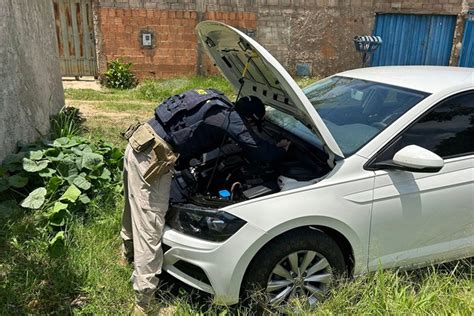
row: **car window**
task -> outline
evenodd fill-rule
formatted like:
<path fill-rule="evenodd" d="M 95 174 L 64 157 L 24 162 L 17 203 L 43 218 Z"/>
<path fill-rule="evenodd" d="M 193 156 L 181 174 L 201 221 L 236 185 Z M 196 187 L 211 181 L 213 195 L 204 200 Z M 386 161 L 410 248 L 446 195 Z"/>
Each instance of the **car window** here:
<path fill-rule="evenodd" d="M 352 78 L 334 76 L 317 82 L 304 89 L 304 92 L 321 117 L 346 157 L 350 156 L 403 114 L 426 97 L 427 93 L 375 82 Z"/>
<path fill-rule="evenodd" d="M 286 113 L 280 111 L 272 107 L 268 106 L 266 108 L 266 119 L 273 123 L 277 125 L 317 147 L 322 149 L 322 143 L 320 139 L 307 127 L 293 116 Z"/>
<path fill-rule="evenodd" d="M 470 91 L 447 99 L 443 101 L 413 124 L 399 136 L 397 140 L 389 147 L 377 158 L 377 162 L 391 160 L 395 152 L 408 145 L 417 145 L 433 152 L 444 158 L 446 158 L 474 153 L 474 91 Z"/>
<path fill-rule="evenodd" d="M 410 144 L 414 144 L 432 151 L 444 158 L 470 153 L 474 152 L 474 92 L 469 92 L 446 100 L 440 104 L 433 110 L 423 117 L 403 134 L 403 142 Z"/>

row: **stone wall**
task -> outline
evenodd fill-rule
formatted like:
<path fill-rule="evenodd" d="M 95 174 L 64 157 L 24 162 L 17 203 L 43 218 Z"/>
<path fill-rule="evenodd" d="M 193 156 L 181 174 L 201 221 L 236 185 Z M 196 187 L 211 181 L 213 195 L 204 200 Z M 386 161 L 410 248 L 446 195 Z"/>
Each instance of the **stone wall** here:
<path fill-rule="evenodd" d="M 25 143 L 30 142 L 48 133 L 50 115 L 55 114 L 64 104 L 64 97 L 59 67 L 52 5 L 52 1 L 8 0 L 3 0 L 0 12 L 0 77 L 2 81 L 2 87 L 0 91 L 0 161 L 9 153 L 15 150 L 17 142 Z"/>
<path fill-rule="evenodd" d="M 197 73 L 213 73 L 207 58 L 202 56 L 194 34 L 194 26 L 202 20 L 210 19 L 223 21 L 239 28 L 252 31 L 256 39 L 274 55 L 293 74 L 297 64 L 303 63 L 309 66 L 312 75 L 323 76 L 361 66 L 361 59 L 355 50 L 352 40 L 355 35 L 372 35 L 376 13 L 402 13 L 459 15 L 455 35 L 451 64 L 457 64 L 466 8 L 474 6 L 473 1 L 459 0 L 241 0 L 234 1 L 228 0 L 99 0 L 102 36 L 110 38 L 104 40 L 106 60 L 119 56 L 130 56 L 130 60 L 136 63 L 136 69 L 140 77 L 152 76 L 165 77 Z M 154 52 L 140 49 L 138 43 L 137 28 L 148 28 L 156 32 L 158 41 Z M 123 18 L 124 12 L 128 12 L 127 18 Z M 133 13 L 138 14 L 138 18 L 134 18 Z M 110 32 L 119 34 L 106 35 Z"/>

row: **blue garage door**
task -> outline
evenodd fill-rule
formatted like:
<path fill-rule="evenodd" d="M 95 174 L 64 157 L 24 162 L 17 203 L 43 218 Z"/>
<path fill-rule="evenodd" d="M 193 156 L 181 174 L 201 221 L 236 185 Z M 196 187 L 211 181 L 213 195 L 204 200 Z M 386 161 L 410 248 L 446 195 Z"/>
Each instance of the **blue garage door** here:
<path fill-rule="evenodd" d="M 468 18 L 465 24 L 461 53 L 459 64 L 459 66 L 468 67 L 474 67 L 474 9 L 469 12 Z"/>
<path fill-rule="evenodd" d="M 450 57 L 456 20 L 456 16 L 438 15 L 417 15 L 395 14 L 379 14 L 376 18 L 376 23 L 374 34 L 382 37 L 383 42 L 381 46 L 374 54 L 372 62 L 373 66 L 386 65 L 448 65 Z"/>

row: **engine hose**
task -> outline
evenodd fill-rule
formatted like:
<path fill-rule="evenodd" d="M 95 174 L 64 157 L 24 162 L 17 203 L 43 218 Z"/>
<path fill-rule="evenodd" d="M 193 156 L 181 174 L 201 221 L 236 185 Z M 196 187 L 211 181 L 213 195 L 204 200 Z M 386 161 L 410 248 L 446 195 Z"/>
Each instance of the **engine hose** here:
<path fill-rule="evenodd" d="M 241 185 L 241 183 L 239 182 L 235 182 L 231 187 L 231 200 L 233 200 L 234 196 L 234 191 L 236 188 L 237 185 L 240 189 Z"/>

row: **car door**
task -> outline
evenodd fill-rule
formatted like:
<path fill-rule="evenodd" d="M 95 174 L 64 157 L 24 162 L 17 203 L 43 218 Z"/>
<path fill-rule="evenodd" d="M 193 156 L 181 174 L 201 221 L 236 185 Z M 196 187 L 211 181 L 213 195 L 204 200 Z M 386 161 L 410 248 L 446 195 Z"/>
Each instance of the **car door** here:
<path fill-rule="evenodd" d="M 412 124 L 383 149 L 367 167 L 375 170 L 372 217 L 369 250 L 369 269 L 373 270 L 382 267 L 422 265 L 431 262 L 449 260 L 474 255 L 474 98 L 474 91 L 468 91 L 448 98 L 436 105 Z M 444 159 L 444 167 L 438 172 L 426 173 L 405 171 L 400 168 L 383 169 L 383 162 L 390 161 L 395 153 L 403 147 L 412 144 L 417 145 L 435 153 Z"/>

